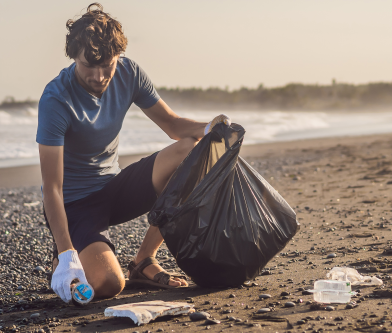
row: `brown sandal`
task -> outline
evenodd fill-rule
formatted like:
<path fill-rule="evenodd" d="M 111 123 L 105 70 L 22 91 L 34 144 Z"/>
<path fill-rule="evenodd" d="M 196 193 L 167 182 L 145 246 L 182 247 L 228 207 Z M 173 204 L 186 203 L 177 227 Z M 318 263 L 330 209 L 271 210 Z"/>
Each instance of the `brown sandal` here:
<path fill-rule="evenodd" d="M 184 286 L 180 286 L 177 287 L 168 285 L 170 278 L 181 278 L 187 280 L 186 276 L 182 275 L 171 274 L 165 271 L 162 271 L 156 274 L 152 280 L 147 277 L 142 273 L 145 268 L 153 264 L 160 264 L 154 257 L 147 257 L 138 264 L 136 265 L 133 259 L 128 266 L 129 273 L 130 271 L 129 279 L 126 283 L 126 286 L 132 286 L 136 285 L 145 286 L 151 286 L 161 288 L 169 289 L 182 288 L 187 288 Z"/>

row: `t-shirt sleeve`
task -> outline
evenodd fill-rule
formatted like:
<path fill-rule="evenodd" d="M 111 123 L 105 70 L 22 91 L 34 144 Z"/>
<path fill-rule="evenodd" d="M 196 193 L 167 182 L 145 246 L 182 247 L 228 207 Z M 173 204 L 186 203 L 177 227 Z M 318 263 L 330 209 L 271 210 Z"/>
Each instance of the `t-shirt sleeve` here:
<path fill-rule="evenodd" d="M 66 109 L 64 105 L 59 101 L 55 98 L 49 94 L 44 94 L 41 98 L 39 103 L 38 110 L 38 125 L 36 138 L 36 142 L 40 144 L 52 146 L 64 146 L 64 139 L 66 131 L 67 131 L 69 122 L 66 116 Z"/>
<path fill-rule="evenodd" d="M 140 66 L 136 65 L 136 80 L 138 87 L 138 89 L 133 101 L 138 107 L 145 109 L 152 107 L 160 98 L 160 97 L 153 85 L 153 83 L 145 72 Z"/>

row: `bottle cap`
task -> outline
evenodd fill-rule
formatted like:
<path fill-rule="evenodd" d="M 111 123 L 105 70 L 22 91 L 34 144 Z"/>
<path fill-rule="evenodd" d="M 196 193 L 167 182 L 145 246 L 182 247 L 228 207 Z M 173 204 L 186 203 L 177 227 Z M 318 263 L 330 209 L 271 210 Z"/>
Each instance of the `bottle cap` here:
<path fill-rule="evenodd" d="M 91 301 L 93 299 L 94 295 L 94 291 L 92 287 L 87 283 L 78 282 L 72 289 L 71 294 L 72 292 L 72 297 L 74 304 L 81 305 L 85 305 Z"/>

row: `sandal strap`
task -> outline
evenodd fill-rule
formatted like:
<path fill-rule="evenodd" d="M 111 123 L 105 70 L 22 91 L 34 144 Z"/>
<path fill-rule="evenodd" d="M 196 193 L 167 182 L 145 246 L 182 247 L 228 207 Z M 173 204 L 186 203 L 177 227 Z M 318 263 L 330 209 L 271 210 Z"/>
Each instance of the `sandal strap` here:
<path fill-rule="evenodd" d="M 183 275 L 175 274 L 171 274 L 166 271 L 161 271 L 154 276 L 153 281 L 157 282 L 161 284 L 168 284 L 170 279 L 173 278 L 180 278 L 186 280 L 187 280 L 187 277 Z"/>
<path fill-rule="evenodd" d="M 128 265 L 128 269 L 130 273 L 129 279 L 133 279 L 142 278 L 142 279 L 151 280 L 143 274 L 143 270 L 150 265 L 155 264 L 159 265 L 158 260 L 153 257 L 147 257 L 138 264 L 135 264 L 134 260 L 130 261 Z M 169 284 L 169 280 L 174 277 L 177 278 L 181 278 L 187 280 L 187 276 L 176 274 L 171 274 L 165 271 L 160 271 L 162 272 L 157 273 L 152 280 L 160 284 L 167 285 Z"/>
<path fill-rule="evenodd" d="M 132 272 L 134 269 L 136 265 L 135 266 L 134 260 L 131 260 L 128 265 L 127 267 L 130 272 Z"/>
<path fill-rule="evenodd" d="M 137 264 L 134 269 L 139 272 L 142 272 L 146 267 L 151 265 L 154 264 L 159 264 L 158 260 L 157 260 L 153 257 L 147 257 Z"/>
<path fill-rule="evenodd" d="M 159 264 L 159 262 L 153 257 L 147 257 L 140 262 L 136 265 L 133 259 L 128 265 L 128 269 L 130 272 L 130 278 L 134 278 L 141 277 L 147 279 L 148 279 L 142 272 L 146 267 L 151 265 L 154 264 Z"/>
<path fill-rule="evenodd" d="M 154 276 L 153 281 L 161 284 L 168 285 L 169 281 L 171 277 L 171 275 L 165 271 L 161 271 Z"/>

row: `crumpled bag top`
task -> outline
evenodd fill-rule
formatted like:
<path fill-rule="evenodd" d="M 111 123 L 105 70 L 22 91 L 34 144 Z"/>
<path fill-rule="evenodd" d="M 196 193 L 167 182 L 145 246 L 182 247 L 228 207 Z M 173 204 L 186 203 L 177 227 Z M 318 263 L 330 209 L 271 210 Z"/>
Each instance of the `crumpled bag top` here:
<path fill-rule="evenodd" d="M 365 276 L 361 275 L 358 271 L 352 268 L 346 267 L 334 267 L 326 275 L 328 279 L 342 281 L 350 281 L 352 285 L 375 286 L 381 286 L 384 282 L 376 277 Z"/>

